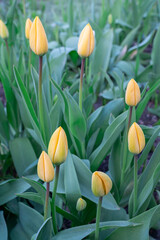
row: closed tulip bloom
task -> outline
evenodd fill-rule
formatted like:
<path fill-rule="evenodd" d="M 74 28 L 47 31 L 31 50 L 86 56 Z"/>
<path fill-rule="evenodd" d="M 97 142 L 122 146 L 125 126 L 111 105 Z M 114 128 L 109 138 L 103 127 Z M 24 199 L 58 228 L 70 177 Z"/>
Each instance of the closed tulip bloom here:
<path fill-rule="evenodd" d="M 140 126 L 135 122 L 131 125 L 131 126 L 128 133 L 128 147 L 130 152 L 134 154 L 138 154 L 144 149 L 145 145 L 145 137 L 143 132 Z"/>
<path fill-rule="evenodd" d="M 87 205 L 86 201 L 84 199 L 80 198 L 77 200 L 76 209 L 77 211 L 81 211 L 85 209 Z"/>
<path fill-rule="evenodd" d="M 33 22 L 30 30 L 29 39 L 30 47 L 34 53 L 41 56 L 48 52 L 48 43 L 45 31 L 41 22 L 39 18 L 40 17 L 36 17 Z"/>
<path fill-rule="evenodd" d="M 9 33 L 7 28 L 3 21 L 1 19 L 0 22 L 0 37 L 4 39 L 8 38 L 9 37 Z"/>
<path fill-rule="evenodd" d="M 45 182 L 49 182 L 53 180 L 54 176 L 54 168 L 52 163 L 47 153 L 43 151 L 42 151 L 41 155 L 40 155 L 37 167 L 37 173 L 40 179 L 44 181 Z"/>
<path fill-rule="evenodd" d="M 131 79 L 128 84 L 127 87 L 125 95 L 125 101 L 127 105 L 132 106 L 136 106 L 139 102 L 141 98 L 140 89 L 137 83 L 134 79 Z"/>
<path fill-rule="evenodd" d="M 65 161 L 67 157 L 68 151 L 68 147 L 67 138 L 65 132 L 62 127 L 58 127 L 60 128 L 57 128 L 51 137 L 48 148 L 48 153 L 52 161 L 55 165 L 59 165 Z"/>
<path fill-rule="evenodd" d="M 30 30 L 32 25 L 32 21 L 28 18 L 26 21 L 25 28 L 25 35 L 28 40 L 29 38 Z"/>
<path fill-rule="evenodd" d="M 101 197 L 108 194 L 110 191 L 112 187 L 112 182 L 109 176 L 106 174 L 100 171 L 95 171 L 92 175 L 92 191 L 95 196 L 100 197 Z"/>
<path fill-rule="evenodd" d="M 86 57 L 90 56 L 94 49 L 94 34 L 92 28 L 89 23 L 84 27 L 84 28 L 81 33 L 79 38 L 78 47 L 78 54 L 82 57 Z"/>
<path fill-rule="evenodd" d="M 113 19 L 112 14 L 109 14 L 108 17 L 108 23 L 111 25 L 113 21 Z"/>

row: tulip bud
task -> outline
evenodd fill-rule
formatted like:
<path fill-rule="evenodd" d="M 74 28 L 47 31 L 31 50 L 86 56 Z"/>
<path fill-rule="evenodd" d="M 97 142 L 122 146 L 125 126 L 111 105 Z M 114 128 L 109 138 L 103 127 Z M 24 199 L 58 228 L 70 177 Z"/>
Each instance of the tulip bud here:
<path fill-rule="evenodd" d="M 83 28 L 83 29 L 80 35 L 78 45 L 78 54 L 82 57 L 86 57 L 90 56 L 94 49 L 94 34 L 92 28 L 89 23 Z"/>
<path fill-rule="evenodd" d="M 134 79 L 131 79 L 128 84 L 127 87 L 125 97 L 125 101 L 127 105 L 132 106 L 136 106 L 139 102 L 141 98 L 140 90 L 138 85 Z"/>
<path fill-rule="evenodd" d="M 112 187 L 112 182 L 109 176 L 106 174 L 100 171 L 97 171 L 92 174 L 92 191 L 95 196 L 100 197 L 101 197 L 108 194 L 110 191 Z"/>
<path fill-rule="evenodd" d="M 67 138 L 65 132 L 62 127 L 58 127 L 60 128 L 57 128 L 51 137 L 50 140 L 48 148 L 48 153 L 51 159 L 54 164 L 59 165 L 65 161 L 67 157 L 68 151 L 68 147 Z"/>
<path fill-rule="evenodd" d="M 85 209 L 87 205 L 86 201 L 84 199 L 80 198 L 77 200 L 76 209 L 77 211 L 81 211 Z"/>
<path fill-rule="evenodd" d="M 108 23 L 111 25 L 113 21 L 113 19 L 112 14 L 109 14 L 108 17 Z"/>
<path fill-rule="evenodd" d="M 39 178 L 45 182 L 49 182 L 53 180 L 54 176 L 54 168 L 50 159 L 48 155 L 45 151 L 42 151 L 41 155 L 40 155 L 37 167 L 37 171 Z"/>
<path fill-rule="evenodd" d="M 25 29 L 25 35 L 27 39 L 29 39 L 29 35 L 32 24 L 32 22 L 29 18 L 26 20 Z"/>
<path fill-rule="evenodd" d="M 144 149 L 145 145 L 145 137 L 143 132 L 140 126 L 135 122 L 131 125 L 131 126 L 128 133 L 128 147 L 130 152 L 134 154 L 138 154 Z"/>
<path fill-rule="evenodd" d="M 0 37 L 4 39 L 8 38 L 9 37 L 9 33 L 7 28 L 3 21 L 1 19 L 0 22 Z"/>
<path fill-rule="evenodd" d="M 37 17 L 36 17 L 33 22 L 30 30 L 29 39 L 30 47 L 34 53 L 41 56 L 48 52 L 48 43 L 45 31 L 41 22 L 39 18 Z"/>

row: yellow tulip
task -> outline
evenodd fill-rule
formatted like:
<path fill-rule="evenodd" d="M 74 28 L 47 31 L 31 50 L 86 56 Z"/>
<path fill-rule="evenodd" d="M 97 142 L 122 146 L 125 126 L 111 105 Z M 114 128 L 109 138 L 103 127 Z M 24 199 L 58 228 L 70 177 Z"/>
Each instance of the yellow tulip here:
<path fill-rule="evenodd" d="M 36 17 L 33 22 L 30 30 L 29 39 L 30 47 L 34 53 L 41 56 L 48 52 L 48 43 L 45 31 L 41 22 L 39 18 L 37 17 Z"/>
<path fill-rule="evenodd" d="M 29 39 L 29 35 L 32 24 L 32 22 L 29 18 L 26 20 L 25 29 L 25 35 L 27 39 Z"/>
<path fill-rule="evenodd" d="M 92 29 L 92 28 L 89 23 L 83 28 L 83 29 L 80 35 L 78 45 L 78 54 L 82 57 L 86 57 L 90 56 L 94 49 L 94 33 Z"/>
<path fill-rule="evenodd" d="M 100 197 L 101 197 L 108 194 L 110 191 L 112 187 L 112 182 L 109 176 L 106 174 L 100 171 L 95 171 L 92 175 L 92 191 L 95 196 Z"/>
<path fill-rule="evenodd" d="M 48 148 L 48 153 L 52 161 L 55 165 L 59 165 L 65 161 L 67 157 L 68 151 L 68 147 L 67 138 L 65 132 L 62 127 L 58 127 L 60 128 L 57 128 L 51 137 Z"/>
<path fill-rule="evenodd" d="M 113 21 L 113 19 L 112 14 L 109 14 L 108 17 L 108 23 L 111 25 Z"/>
<path fill-rule="evenodd" d="M 140 89 L 137 83 L 134 79 L 131 79 L 128 84 L 127 87 L 125 95 L 125 101 L 127 105 L 132 106 L 136 106 L 139 102 L 141 98 Z"/>
<path fill-rule="evenodd" d="M 37 171 L 39 178 L 45 182 L 49 182 L 53 180 L 54 176 L 54 168 L 52 163 L 47 153 L 43 151 L 42 151 L 41 155 L 40 155 L 37 167 Z"/>
<path fill-rule="evenodd" d="M 84 199 L 80 198 L 77 200 L 76 209 L 77 211 L 81 211 L 85 209 L 87 205 L 86 201 Z"/>
<path fill-rule="evenodd" d="M 143 132 L 140 126 L 135 122 L 131 125 L 131 126 L 128 133 L 128 147 L 130 152 L 134 154 L 138 154 L 144 149 L 145 145 L 145 137 Z"/>
<path fill-rule="evenodd" d="M 9 37 L 9 33 L 7 28 L 3 21 L 1 19 L 0 21 L 0 37 L 4 39 Z"/>

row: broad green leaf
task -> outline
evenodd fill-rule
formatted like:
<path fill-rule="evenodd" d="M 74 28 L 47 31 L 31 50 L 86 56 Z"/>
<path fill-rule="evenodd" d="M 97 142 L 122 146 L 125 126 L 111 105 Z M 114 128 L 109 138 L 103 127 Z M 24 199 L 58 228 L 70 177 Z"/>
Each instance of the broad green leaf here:
<path fill-rule="evenodd" d="M 92 171 L 97 170 L 100 165 L 104 159 L 108 152 L 112 146 L 113 144 L 119 136 L 123 129 L 125 122 L 125 121 L 127 117 L 127 112 L 124 112 L 115 119 L 112 123 L 106 130 L 104 134 L 104 135 L 103 139 L 101 143 L 98 147 L 99 148 L 95 149 L 93 153 L 91 154 L 90 159 L 91 163 L 91 167 Z"/>
<path fill-rule="evenodd" d="M 133 42 L 133 40 L 134 40 L 136 36 L 140 26 L 138 24 L 138 26 L 134 28 L 134 29 L 129 32 L 129 33 L 125 38 L 121 44 L 122 47 L 127 46 L 129 47 Z"/>
<path fill-rule="evenodd" d="M 21 193 L 25 191 L 30 187 L 28 183 L 27 183 L 22 179 L 9 179 L 11 180 L 7 180 L 0 183 L 0 193 L 1 191 L 0 198 L 0 206 L 15 198 L 17 193 Z M 32 175 L 30 176 L 27 177 L 31 179 L 38 180 L 38 176 L 36 175 Z"/>
<path fill-rule="evenodd" d="M 11 154 L 14 164 L 15 167 L 19 177 L 21 177 L 26 168 L 37 159 L 37 158 L 34 151 L 32 146 L 28 138 L 15 138 L 9 142 L 9 146 L 11 153 Z"/>
<path fill-rule="evenodd" d="M 15 194 L 19 197 L 30 200 L 36 202 L 40 204 L 43 204 L 43 202 L 39 194 L 38 193 L 30 192 L 24 192 L 26 193 L 17 194 Z"/>
<path fill-rule="evenodd" d="M 8 238 L 8 232 L 6 223 L 3 215 L 3 211 L 0 211 L 0 230 L 1 240 L 7 240 Z"/>
<path fill-rule="evenodd" d="M 1 141 L 3 138 L 4 142 L 7 140 L 9 140 L 9 125 L 7 117 L 5 113 L 5 110 L 3 105 L 1 101 L 0 102 L 0 110 L 1 114 L 0 123 L 0 129 Z"/>
<path fill-rule="evenodd" d="M 152 56 L 151 54 L 153 65 L 153 71 L 156 75 L 157 77 L 160 76 L 159 60 L 160 51 L 160 47 L 159 43 L 160 39 L 160 26 L 159 28 L 154 39 L 153 43 Z"/>
<path fill-rule="evenodd" d="M 49 240 L 51 239 L 52 225 L 52 218 L 48 218 L 42 225 L 38 231 L 34 239 L 35 240 L 43 240 L 41 239 L 45 240 Z"/>
<path fill-rule="evenodd" d="M 70 211 L 72 211 L 76 212 L 76 205 L 78 198 L 82 197 L 81 196 L 81 193 L 79 184 L 75 168 L 72 157 L 72 156 L 69 151 L 68 154 L 67 158 L 65 162 L 64 173 L 64 178 L 65 192 L 67 203 L 67 204 L 69 207 Z"/>

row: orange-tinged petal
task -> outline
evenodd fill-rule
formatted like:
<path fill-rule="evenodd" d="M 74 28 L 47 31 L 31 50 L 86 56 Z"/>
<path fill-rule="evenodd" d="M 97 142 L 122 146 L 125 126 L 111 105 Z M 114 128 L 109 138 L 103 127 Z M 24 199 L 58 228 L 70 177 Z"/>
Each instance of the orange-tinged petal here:
<path fill-rule="evenodd" d="M 125 95 L 125 101 L 127 105 L 132 106 L 136 106 L 139 102 L 141 98 L 140 90 L 138 85 L 136 81 L 133 79 L 131 79 L 128 84 L 127 87 Z"/>
<path fill-rule="evenodd" d="M 138 154 L 144 149 L 145 145 L 145 139 L 144 134 L 142 130 L 138 124 L 134 122 L 130 128 L 128 134 L 128 145 L 129 151 L 133 153 L 134 154 Z"/>
<path fill-rule="evenodd" d="M 41 22 L 39 18 L 37 17 L 36 17 L 33 22 L 31 28 L 29 36 L 29 39 L 30 47 L 34 53 L 41 56 L 45 54 L 48 50 L 48 43 L 45 31 Z"/>
<path fill-rule="evenodd" d="M 97 171 L 92 174 L 92 191 L 95 196 L 100 197 L 101 197 L 108 194 L 110 191 L 112 187 L 112 182 L 108 175 L 100 171 Z"/>
<path fill-rule="evenodd" d="M 79 38 L 78 47 L 78 54 L 82 57 L 86 57 L 90 56 L 94 49 L 94 34 L 92 29 L 90 25 L 91 24 L 87 24 L 82 31 Z"/>
<path fill-rule="evenodd" d="M 40 179 L 44 181 L 45 182 L 49 182 L 53 180 L 54 176 L 54 168 L 50 159 L 48 155 L 43 151 L 40 156 L 39 159 L 37 167 L 37 173 Z"/>
<path fill-rule="evenodd" d="M 67 138 L 65 132 L 62 127 L 59 127 L 53 134 L 51 137 L 48 148 L 48 153 L 54 164 L 58 165 L 62 163 L 66 160 L 68 152 L 68 147 Z"/>
<path fill-rule="evenodd" d="M 30 30 L 32 25 L 32 21 L 28 18 L 26 21 L 25 28 L 25 35 L 28 40 L 29 38 Z"/>
<path fill-rule="evenodd" d="M 9 33 L 7 28 L 3 21 L 1 19 L 0 21 L 0 37 L 4 39 L 9 37 Z"/>

